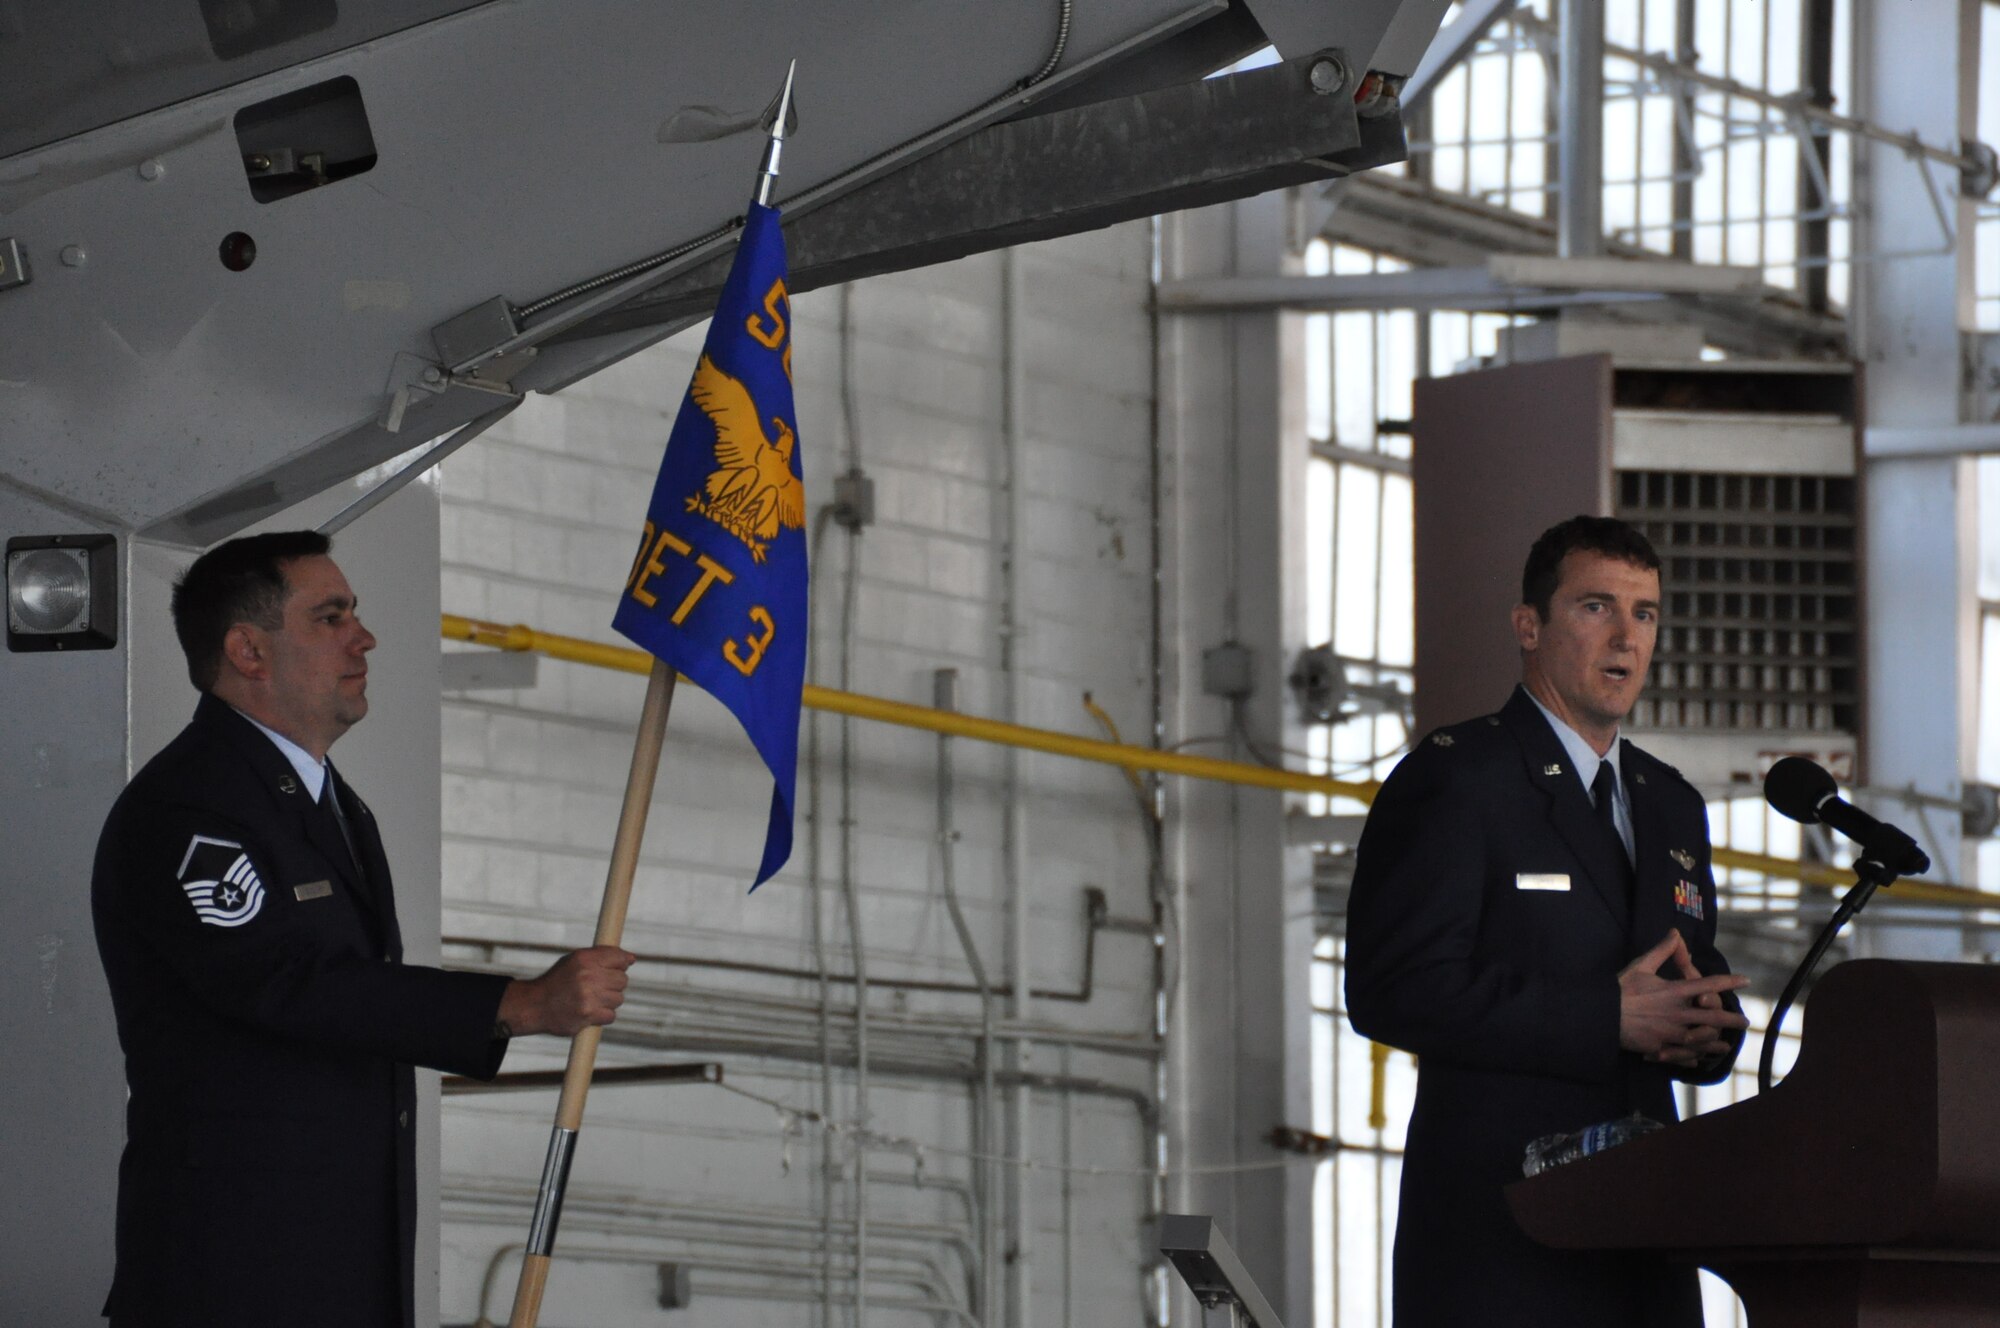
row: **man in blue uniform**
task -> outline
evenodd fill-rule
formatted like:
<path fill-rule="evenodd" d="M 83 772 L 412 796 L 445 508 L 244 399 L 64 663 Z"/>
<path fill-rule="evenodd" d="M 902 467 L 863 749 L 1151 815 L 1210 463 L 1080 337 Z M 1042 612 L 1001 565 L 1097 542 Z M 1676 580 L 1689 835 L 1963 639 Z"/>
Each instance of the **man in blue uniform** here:
<path fill-rule="evenodd" d="M 613 1021 L 633 955 L 609 946 L 575 952 L 530 982 L 403 964 L 390 873 L 373 813 L 326 759 L 327 748 L 366 714 L 367 654 L 375 644 L 322 534 L 294 531 L 231 541 L 197 559 L 174 591 L 173 618 L 200 700 L 192 723 L 135 777 L 114 806 L 100 839 L 92 884 L 95 926 L 126 1061 L 129 1135 L 120 1168 L 116 1273 L 105 1311 L 115 1328 L 373 1328 L 413 1324 L 415 1064 L 490 1078 L 515 1034 L 573 1032 Z"/>
<path fill-rule="evenodd" d="M 1500 712 L 1427 735 L 1394 770 L 1374 803 L 1359 846 L 1348 923 L 1346 991 L 1353 1026 L 1368 1037 L 1417 1054 L 1420 1080 L 1407 1139 L 1395 1249 L 1394 1299 L 1397 1328 L 1525 1324 L 1540 1328 L 1698 1328 L 1702 1318 L 1696 1273 L 1627 1255 L 1561 1252 L 1535 1244 L 1515 1224 L 1502 1197 L 1532 1139 L 1640 1112 L 1663 1123 L 1676 1119 L 1673 1079 L 1712 1082 L 1728 1074 L 1745 1026 L 1733 992 L 1742 986 L 1715 949 L 1716 905 L 1704 801 L 1674 770 L 1617 735 L 1644 682 L 1656 642 L 1660 603 L 1659 558 L 1641 534 L 1617 520 L 1578 516 L 1547 531 L 1530 552 L 1512 622 L 1522 655 L 1522 683 Z"/>

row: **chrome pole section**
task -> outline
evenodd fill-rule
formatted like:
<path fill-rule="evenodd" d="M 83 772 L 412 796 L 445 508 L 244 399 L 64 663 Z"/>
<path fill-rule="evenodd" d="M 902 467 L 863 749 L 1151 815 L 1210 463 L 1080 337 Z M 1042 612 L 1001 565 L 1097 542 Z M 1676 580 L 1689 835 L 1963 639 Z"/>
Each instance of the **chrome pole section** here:
<path fill-rule="evenodd" d="M 545 1257 L 552 1254 L 564 1196 L 577 1138 L 577 1130 L 556 1126 L 552 1131 L 526 1244 L 526 1253 Z"/>
<path fill-rule="evenodd" d="M 783 145 L 787 130 L 787 120 L 790 114 L 796 70 L 796 59 L 790 62 L 785 82 L 778 103 L 774 122 L 769 132 L 763 160 L 760 165 L 756 196 L 758 205 L 769 206 L 779 173 Z"/>
<path fill-rule="evenodd" d="M 1602 182 L 1605 19 L 1602 0 L 1559 0 L 1559 171 L 1558 254 L 1563 257 L 1597 256 L 1603 254 Z"/>

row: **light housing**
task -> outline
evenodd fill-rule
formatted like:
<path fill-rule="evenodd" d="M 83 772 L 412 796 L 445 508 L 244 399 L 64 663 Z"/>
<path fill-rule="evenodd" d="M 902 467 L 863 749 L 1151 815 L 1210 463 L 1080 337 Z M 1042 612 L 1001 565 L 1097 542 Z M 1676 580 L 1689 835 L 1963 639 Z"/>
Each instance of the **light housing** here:
<path fill-rule="evenodd" d="M 109 649 L 116 644 L 118 617 L 116 538 L 105 533 L 10 537 L 5 547 L 6 643 L 11 652 Z"/>

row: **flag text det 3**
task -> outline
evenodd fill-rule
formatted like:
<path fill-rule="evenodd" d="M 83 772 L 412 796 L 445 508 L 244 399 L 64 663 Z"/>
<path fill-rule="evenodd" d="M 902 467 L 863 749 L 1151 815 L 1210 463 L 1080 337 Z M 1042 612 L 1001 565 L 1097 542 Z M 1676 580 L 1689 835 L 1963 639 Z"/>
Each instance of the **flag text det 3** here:
<path fill-rule="evenodd" d="M 783 241 L 777 210 L 753 203 L 694 375 L 675 421 L 613 627 L 721 701 L 738 718 L 776 781 L 756 885 L 777 871 L 790 854 L 801 690 L 804 681 L 808 591 L 804 492 L 791 382 L 791 318 Z"/>

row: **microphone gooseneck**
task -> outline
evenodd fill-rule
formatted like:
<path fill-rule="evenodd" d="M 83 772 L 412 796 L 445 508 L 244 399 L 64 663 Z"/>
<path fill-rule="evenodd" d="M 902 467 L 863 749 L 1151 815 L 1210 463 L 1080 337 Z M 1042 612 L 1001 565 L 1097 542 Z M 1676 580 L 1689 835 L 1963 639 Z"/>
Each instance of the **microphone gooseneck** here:
<path fill-rule="evenodd" d="M 1877 819 L 1841 798 L 1833 775 L 1804 757 L 1787 757 L 1775 762 L 1765 778 L 1766 801 L 1782 815 L 1805 824 L 1823 823 L 1858 843 L 1860 850 L 1854 865 L 1857 882 L 1844 893 L 1835 911 L 1815 939 L 1778 1000 L 1765 1033 L 1759 1067 L 1759 1090 L 1768 1091 L 1772 1086 L 1775 1049 L 1783 1019 L 1843 926 L 1861 911 L 1878 887 L 1891 884 L 1901 875 L 1927 872 L 1930 859 L 1904 831 Z"/>

